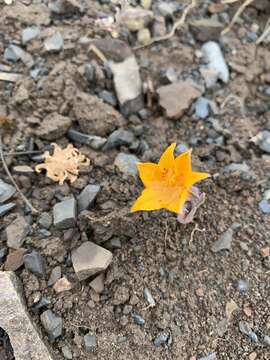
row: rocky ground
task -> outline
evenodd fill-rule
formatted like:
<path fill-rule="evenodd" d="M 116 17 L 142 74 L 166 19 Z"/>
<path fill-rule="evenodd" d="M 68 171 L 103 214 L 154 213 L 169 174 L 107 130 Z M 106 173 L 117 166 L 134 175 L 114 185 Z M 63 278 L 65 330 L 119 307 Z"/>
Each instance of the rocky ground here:
<path fill-rule="evenodd" d="M 36 1 L 0 0 L 0 127 L 5 160 L 17 184 L 37 212 L 31 211 L 14 188 L 2 165 L 0 188 L 0 271 L 15 271 L 22 283 L 28 311 L 57 359 L 166 359 L 209 360 L 270 359 L 270 353 L 270 255 L 270 68 L 269 41 L 256 44 L 270 14 L 269 2 L 257 0 L 247 7 L 230 32 L 220 35 L 241 3 L 220 6 L 219 1 L 200 1 L 188 14 L 184 24 L 171 38 L 148 45 L 151 39 L 166 35 L 181 16 L 188 1 L 132 1 L 133 11 L 110 0 L 80 2 L 76 0 Z M 206 201 L 198 211 L 193 223 L 181 225 L 174 214 L 164 211 L 130 214 L 129 209 L 143 187 L 137 175 L 136 161 L 157 161 L 167 145 L 177 142 L 177 154 L 192 146 L 194 168 L 211 173 L 211 178 L 199 186 L 206 194 Z M 34 171 L 45 150 L 51 151 L 52 141 L 63 148 L 71 142 L 90 159 L 90 166 L 82 168 L 76 182 L 59 185 L 47 177 Z M 12 347 L 0 316 L 0 360 L 14 359 Z"/>

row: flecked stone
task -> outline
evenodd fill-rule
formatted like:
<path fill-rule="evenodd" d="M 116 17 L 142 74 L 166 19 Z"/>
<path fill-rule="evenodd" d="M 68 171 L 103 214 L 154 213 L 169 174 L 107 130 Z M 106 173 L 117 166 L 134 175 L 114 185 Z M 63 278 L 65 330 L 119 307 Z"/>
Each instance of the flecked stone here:
<path fill-rule="evenodd" d="M 0 326 L 8 333 L 16 360 L 24 360 L 28 359 L 35 360 L 54 360 L 47 346 L 43 343 L 42 338 L 26 309 L 21 283 L 14 273 L 5 271 L 7 272 L 0 272 L 0 287 L 1 291 L 0 302 Z"/>
<path fill-rule="evenodd" d="M 122 153 L 119 153 L 116 158 L 114 162 L 115 165 L 120 171 L 121 172 L 128 175 L 136 176 L 138 173 L 137 163 L 139 162 L 139 159 L 134 155 Z"/>
<path fill-rule="evenodd" d="M 57 280 L 53 286 L 53 288 L 57 293 L 61 293 L 62 292 L 71 290 L 72 288 L 73 287 L 71 282 L 64 276 L 58 280 Z"/>
<path fill-rule="evenodd" d="M 23 28 L 22 35 L 22 43 L 25 44 L 30 41 L 37 37 L 40 33 L 40 31 L 39 27 L 28 27 L 24 29 Z"/>
<path fill-rule="evenodd" d="M 166 345 L 169 338 L 169 335 L 165 333 L 162 333 L 158 335 L 154 340 L 154 345 L 157 347 L 159 347 L 163 345 Z"/>
<path fill-rule="evenodd" d="M 100 185 L 93 185 L 89 184 L 84 188 L 80 194 L 77 199 L 78 203 L 78 212 L 82 212 L 81 211 L 90 209 L 93 205 L 97 196 L 100 191 L 101 188 Z"/>
<path fill-rule="evenodd" d="M 64 41 L 62 36 L 60 32 L 56 32 L 55 34 L 45 40 L 44 45 L 46 51 L 49 52 L 56 52 L 60 51 L 63 47 L 64 45 Z"/>
<path fill-rule="evenodd" d="M 57 316 L 50 310 L 47 310 L 41 314 L 40 319 L 43 326 L 48 335 L 49 339 L 53 341 L 54 340 L 62 335 L 62 333 L 63 321 L 61 317 Z"/>
<path fill-rule="evenodd" d="M 68 117 L 64 116 L 61 115 L 55 112 L 53 112 L 45 117 L 42 121 L 39 128 L 36 131 L 37 136 L 38 136 L 43 139 L 50 141 L 52 141 L 56 140 L 62 136 L 67 132 L 71 125 L 71 121 Z"/>
<path fill-rule="evenodd" d="M 45 265 L 43 257 L 35 250 L 32 251 L 32 252 L 23 256 L 23 260 L 25 268 L 29 271 L 33 273 L 38 276 L 44 276 L 45 270 Z"/>
<path fill-rule="evenodd" d="M 49 213 L 43 212 L 45 213 L 42 213 L 38 221 L 40 225 L 46 229 L 49 229 L 52 224 L 52 217 Z"/>
<path fill-rule="evenodd" d="M 88 352 L 94 351 L 93 350 L 96 346 L 97 345 L 96 340 L 96 336 L 90 334 L 86 334 L 84 337 L 84 340 L 85 350 Z"/>
<path fill-rule="evenodd" d="M 76 201 L 74 198 L 70 198 L 54 205 L 53 214 L 54 212 L 54 224 L 57 228 L 62 229 L 67 229 L 75 226 L 76 224 L 77 210 L 77 206 Z"/>
<path fill-rule="evenodd" d="M 27 222 L 24 217 L 19 215 L 6 229 L 7 239 L 7 243 L 8 247 L 16 249 L 20 248 L 23 244 L 26 237 L 29 233 L 31 229 L 30 225 Z"/>
<path fill-rule="evenodd" d="M 7 183 L 6 183 L 0 179 L 0 203 L 4 202 L 8 200 L 15 194 L 16 190 L 13 186 Z"/>
<path fill-rule="evenodd" d="M 87 241 L 82 244 L 79 248 L 73 250 L 72 255 L 72 261 L 75 272 L 79 279 L 81 281 L 95 274 L 105 270 L 110 264 L 112 260 L 112 253 L 105 249 L 91 242 Z"/>
<path fill-rule="evenodd" d="M 19 248 L 21 249 L 18 249 L 8 255 L 5 264 L 5 271 L 15 271 L 20 268 L 23 264 L 23 257 L 27 251 L 27 250 L 23 248 Z"/>

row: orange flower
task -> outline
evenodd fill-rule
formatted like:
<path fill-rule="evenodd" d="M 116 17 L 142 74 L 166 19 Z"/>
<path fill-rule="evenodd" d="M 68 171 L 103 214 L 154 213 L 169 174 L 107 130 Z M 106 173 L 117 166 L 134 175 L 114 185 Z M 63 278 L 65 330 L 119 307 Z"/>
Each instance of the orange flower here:
<path fill-rule="evenodd" d="M 192 171 L 191 158 L 191 150 L 188 151 L 181 154 L 176 158 L 174 158 L 174 151 L 176 144 L 172 143 L 165 151 L 161 157 L 158 164 L 152 163 L 138 163 L 138 166 L 140 177 L 145 187 L 138 199 L 136 200 L 131 209 L 132 212 L 143 210 L 156 210 L 164 208 L 169 210 L 178 214 L 182 211 L 184 205 L 192 193 L 191 190 L 192 186 L 199 181 L 209 177 L 209 173 L 195 172 Z"/>

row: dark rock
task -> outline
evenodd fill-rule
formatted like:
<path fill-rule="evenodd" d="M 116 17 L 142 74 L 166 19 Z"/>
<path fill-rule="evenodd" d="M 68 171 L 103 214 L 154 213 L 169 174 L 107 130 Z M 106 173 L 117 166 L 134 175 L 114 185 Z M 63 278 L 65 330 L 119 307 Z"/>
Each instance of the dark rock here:
<path fill-rule="evenodd" d="M 23 256 L 23 260 L 25 268 L 29 271 L 35 274 L 35 275 L 43 277 L 45 274 L 45 265 L 43 257 L 35 250 L 34 250 L 29 254 L 27 254 Z"/>
<path fill-rule="evenodd" d="M 90 209 L 93 205 L 97 196 L 100 191 L 101 188 L 100 185 L 93 185 L 89 184 L 84 188 L 80 194 L 77 199 L 78 203 L 78 212 L 82 212 L 81 211 Z"/>
<path fill-rule="evenodd" d="M 46 229 L 49 229 L 52 224 L 52 217 L 49 213 L 43 212 L 45 213 L 42 213 L 38 221 L 40 225 Z"/>
<path fill-rule="evenodd" d="M 40 319 L 43 326 L 48 335 L 49 339 L 53 341 L 54 340 L 62 335 L 62 332 L 63 322 L 62 318 L 57 316 L 50 310 L 47 310 L 41 314 Z"/>
<path fill-rule="evenodd" d="M 18 216 L 6 229 L 7 239 L 7 243 L 8 247 L 16 249 L 20 248 L 23 244 L 26 237 L 29 233 L 31 229 L 30 225 L 27 222 L 24 217 L 20 216 Z"/>
<path fill-rule="evenodd" d="M 20 268 L 23 264 L 23 257 L 27 251 L 27 250 L 23 248 L 19 248 L 21 249 L 18 249 L 8 255 L 5 264 L 5 271 L 15 271 Z"/>
<path fill-rule="evenodd" d="M 156 347 L 160 347 L 160 346 L 168 344 L 167 343 L 169 338 L 169 334 L 164 333 L 160 333 L 154 340 L 154 344 Z"/>
<path fill-rule="evenodd" d="M 61 277 L 62 273 L 61 268 L 60 266 L 56 266 L 51 272 L 48 282 L 48 286 L 53 286 Z"/>
<path fill-rule="evenodd" d="M 98 136 L 86 134 L 79 132 L 73 129 L 69 129 L 67 135 L 70 140 L 78 142 L 82 144 L 85 144 L 92 148 L 96 150 L 101 149 L 106 142 L 107 140 L 106 138 Z"/>
<path fill-rule="evenodd" d="M 0 179 L 0 203 L 4 202 L 8 200 L 13 196 L 16 191 L 16 189 L 11 185 L 7 183 L 6 183 Z"/>
<path fill-rule="evenodd" d="M 111 133 L 104 147 L 104 150 L 109 150 L 116 147 L 123 146 L 130 146 L 134 142 L 135 138 L 132 132 L 122 129 L 118 129 Z"/>
<path fill-rule="evenodd" d="M 110 105 L 114 107 L 117 105 L 117 100 L 113 93 L 109 91 L 105 90 L 103 90 L 99 92 L 98 95 L 104 102 L 109 104 Z"/>
<path fill-rule="evenodd" d="M 17 62 L 15 61 L 21 60 L 26 66 L 30 68 L 34 65 L 34 61 L 31 55 L 19 47 L 15 45 L 11 45 L 5 50 L 4 55 L 5 60 L 10 61 Z"/>
<path fill-rule="evenodd" d="M 50 0 L 49 4 L 48 5 L 49 8 L 52 13 L 58 15 L 71 16 L 82 13 L 84 12 L 84 8 L 83 3 L 79 0 Z"/>
<path fill-rule="evenodd" d="M 95 79 L 95 70 L 94 66 L 90 63 L 86 63 L 88 64 L 85 64 L 84 71 L 84 75 L 87 81 L 88 81 L 92 84 L 94 83 Z"/>
<path fill-rule="evenodd" d="M 121 244 L 121 240 L 118 238 L 113 237 L 113 238 L 110 239 L 104 243 L 104 247 L 107 249 L 112 250 L 117 249 L 121 249 L 122 245 Z"/>
<path fill-rule="evenodd" d="M 16 207 L 16 204 L 14 203 L 9 203 L 1 205 L 0 206 L 0 217 L 4 216 L 7 213 Z"/>
<path fill-rule="evenodd" d="M 144 321 L 143 317 L 136 313 L 132 313 L 132 317 L 135 323 L 139 325 L 144 325 L 145 323 L 145 319 Z"/>
<path fill-rule="evenodd" d="M 199 19 L 191 22 L 189 23 L 190 29 L 193 34 L 198 41 L 204 42 L 212 40 L 218 40 L 220 36 L 220 34 L 224 27 L 224 25 L 218 21 L 214 19 L 210 18 L 202 18 L 204 19 Z"/>
<path fill-rule="evenodd" d="M 0 249 L 0 267 L 4 262 L 8 252 L 8 249 L 4 247 L 5 248 Z"/>
<path fill-rule="evenodd" d="M 77 206 L 76 201 L 73 197 L 69 199 L 63 200 L 62 202 L 55 204 L 53 209 L 54 217 L 54 226 L 55 226 L 60 229 L 67 229 L 75 226 L 76 224 L 77 210 Z"/>

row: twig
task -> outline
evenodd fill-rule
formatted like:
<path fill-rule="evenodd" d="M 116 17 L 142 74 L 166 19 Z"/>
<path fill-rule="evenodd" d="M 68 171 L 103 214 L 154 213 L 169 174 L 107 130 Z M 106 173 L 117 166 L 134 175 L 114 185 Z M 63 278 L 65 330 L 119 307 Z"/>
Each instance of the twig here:
<path fill-rule="evenodd" d="M 103 63 L 104 64 L 108 63 L 108 61 L 106 57 L 101 50 L 97 48 L 93 43 L 89 48 L 89 52 L 94 52 L 96 55 Z"/>
<path fill-rule="evenodd" d="M 159 42 L 165 40 L 167 40 L 173 36 L 178 28 L 184 24 L 187 16 L 190 11 L 194 8 L 195 8 L 197 4 L 197 0 L 191 0 L 191 3 L 185 8 L 181 17 L 178 21 L 176 21 L 172 28 L 172 29 L 168 34 L 158 37 L 152 38 L 150 42 L 148 44 L 139 46 L 133 48 L 133 50 L 138 50 L 144 48 L 153 44 L 154 43 Z"/>
<path fill-rule="evenodd" d="M 18 186 L 10 172 L 6 163 L 3 152 L 2 143 L 2 136 L 0 132 L 0 156 L 3 166 L 4 169 L 7 175 L 21 197 L 22 199 L 30 209 L 31 209 L 32 213 L 38 213 L 38 210 L 37 210 L 33 207 L 29 201 L 21 191 Z"/>
<path fill-rule="evenodd" d="M 44 150 L 34 150 L 32 151 L 26 151 L 16 152 L 12 152 L 4 153 L 5 158 L 7 156 L 22 156 L 27 155 L 40 154 L 44 152 Z"/>
<path fill-rule="evenodd" d="M 191 244 L 193 241 L 194 235 L 196 231 L 201 232 L 205 232 L 205 228 L 201 229 L 199 228 L 197 223 L 196 223 L 194 228 L 193 229 L 191 233 L 189 244 Z"/>
<path fill-rule="evenodd" d="M 235 23 L 239 17 L 243 12 L 247 6 L 251 4 L 254 0 L 246 0 L 238 9 L 234 16 L 233 17 L 229 25 L 223 30 L 221 34 L 224 35 L 228 33 L 232 28 Z"/>
<path fill-rule="evenodd" d="M 260 37 L 257 39 L 256 44 L 258 45 L 264 41 L 266 37 L 267 38 L 270 34 L 270 16 L 267 22 L 264 30 Z"/>

